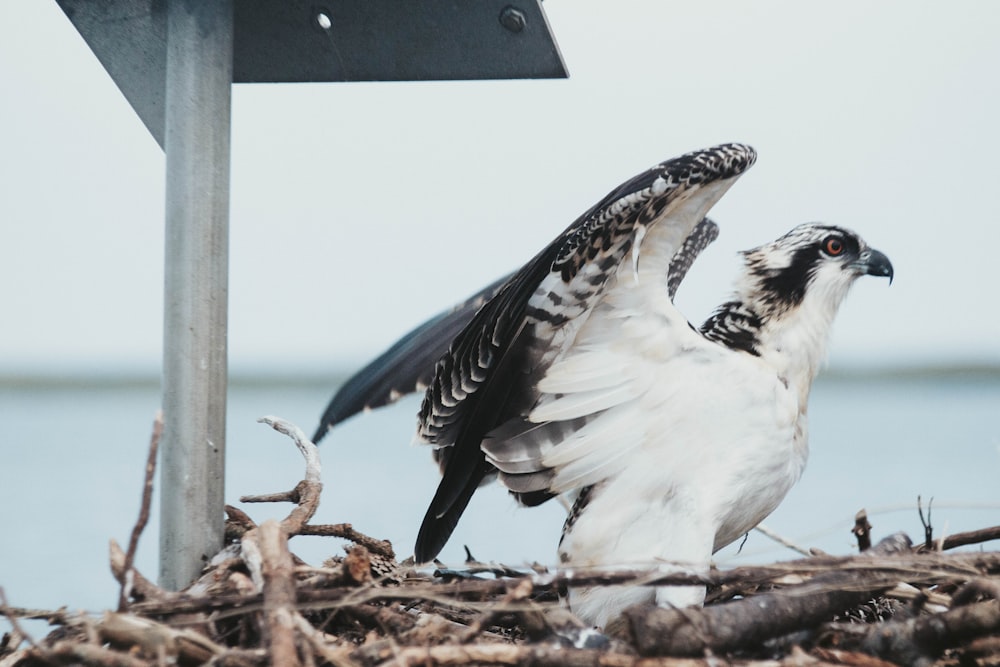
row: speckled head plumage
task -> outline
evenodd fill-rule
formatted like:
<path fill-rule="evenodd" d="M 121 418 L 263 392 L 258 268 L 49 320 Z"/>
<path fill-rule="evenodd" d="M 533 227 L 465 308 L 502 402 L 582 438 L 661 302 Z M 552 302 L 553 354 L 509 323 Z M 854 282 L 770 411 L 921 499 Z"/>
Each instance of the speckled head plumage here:
<path fill-rule="evenodd" d="M 738 280 L 733 299 L 721 305 L 702 327 L 703 333 L 712 340 L 759 355 L 760 338 L 766 327 L 798 308 L 810 297 L 822 306 L 824 319 L 828 321 L 836 311 L 854 281 L 862 275 L 884 276 L 892 280 L 893 268 L 888 258 L 880 251 L 870 248 L 858 234 L 844 227 L 821 223 L 807 223 L 798 226 L 771 242 L 743 252 L 744 270 Z"/>
<path fill-rule="evenodd" d="M 859 235 L 847 228 L 821 223 L 807 223 L 798 226 L 772 242 L 743 252 L 746 266 L 746 275 L 761 300 L 780 310 L 795 307 L 801 303 L 810 287 L 816 283 L 822 272 L 839 270 L 841 274 L 833 274 L 825 281 L 848 286 L 858 277 L 865 274 L 889 277 L 891 282 L 893 271 L 892 265 L 884 254 L 869 247 Z"/>

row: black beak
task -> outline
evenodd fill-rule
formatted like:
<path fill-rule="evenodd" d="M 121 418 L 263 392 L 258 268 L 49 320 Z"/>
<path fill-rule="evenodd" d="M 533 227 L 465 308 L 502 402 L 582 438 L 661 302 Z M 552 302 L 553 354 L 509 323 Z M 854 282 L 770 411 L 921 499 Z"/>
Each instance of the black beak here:
<path fill-rule="evenodd" d="M 873 249 L 866 249 L 860 255 L 857 261 L 853 262 L 851 266 L 860 270 L 865 274 L 882 277 L 888 277 L 891 285 L 894 274 L 893 267 L 888 257 L 880 251 Z"/>

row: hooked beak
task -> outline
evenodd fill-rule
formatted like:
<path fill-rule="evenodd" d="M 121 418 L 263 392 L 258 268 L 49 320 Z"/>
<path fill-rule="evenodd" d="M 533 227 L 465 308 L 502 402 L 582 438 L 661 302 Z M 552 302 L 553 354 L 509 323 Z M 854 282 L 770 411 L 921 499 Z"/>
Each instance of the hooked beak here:
<path fill-rule="evenodd" d="M 892 264 L 887 256 L 883 253 L 874 249 L 866 249 L 860 255 L 856 261 L 851 263 L 850 266 L 864 274 L 882 277 L 888 277 L 891 285 L 894 273 Z"/>

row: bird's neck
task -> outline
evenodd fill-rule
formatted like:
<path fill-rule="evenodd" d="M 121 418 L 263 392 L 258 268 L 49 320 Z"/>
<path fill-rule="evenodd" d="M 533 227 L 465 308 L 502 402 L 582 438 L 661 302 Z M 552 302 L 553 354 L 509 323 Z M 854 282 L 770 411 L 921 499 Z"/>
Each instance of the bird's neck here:
<path fill-rule="evenodd" d="M 706 337 L 727 347 L 753 355 L 772 368 L 785 383 L 799 393 L 802 407 L 806 404 L 810 388 L 825 359 L 828 337 L 840 300 L 808 295 L 795 305 L 785 304 L 758 296 L 737 292 L 732 300 L 719 307 L 701 327 L 701 331 Z"/>

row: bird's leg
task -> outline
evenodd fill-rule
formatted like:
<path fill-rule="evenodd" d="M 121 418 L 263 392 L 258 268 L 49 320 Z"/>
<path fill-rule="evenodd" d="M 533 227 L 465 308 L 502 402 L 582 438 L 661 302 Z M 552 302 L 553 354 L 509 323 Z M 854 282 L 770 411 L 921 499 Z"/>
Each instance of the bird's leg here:
<path fill-rule="evenodd" d="M 702 585 L 700 586 L 660 586 L 656 588 L 655 597 L 655 602 L 657 606 L 667 608 L 680 608 L 692 606 L 700 606 L 704 604 L 706 593 L 706 587 Z M 689 571 L 686 567 L 678 571 Z"/>

